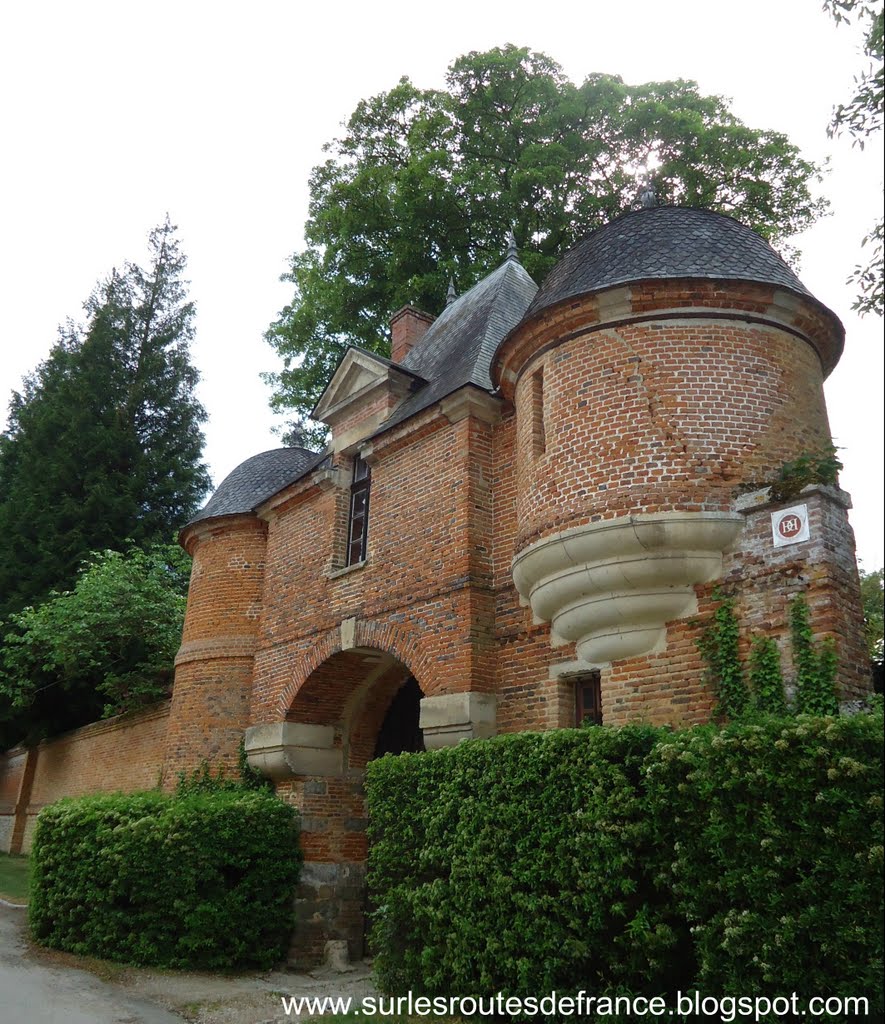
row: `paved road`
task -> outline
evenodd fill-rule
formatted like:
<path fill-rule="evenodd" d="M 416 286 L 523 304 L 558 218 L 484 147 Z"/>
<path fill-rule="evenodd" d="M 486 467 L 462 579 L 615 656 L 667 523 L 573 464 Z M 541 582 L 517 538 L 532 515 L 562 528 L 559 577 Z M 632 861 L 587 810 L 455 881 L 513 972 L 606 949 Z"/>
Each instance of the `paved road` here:
<path fill-rule="evenodd" d="M 0 905 L 0 1024 L 182 1024 L 182 1018 L 153 1004 L 142 1001 L 82 970 L 49 966 L 29 953 L 24 940 L 26 911 Z"/>

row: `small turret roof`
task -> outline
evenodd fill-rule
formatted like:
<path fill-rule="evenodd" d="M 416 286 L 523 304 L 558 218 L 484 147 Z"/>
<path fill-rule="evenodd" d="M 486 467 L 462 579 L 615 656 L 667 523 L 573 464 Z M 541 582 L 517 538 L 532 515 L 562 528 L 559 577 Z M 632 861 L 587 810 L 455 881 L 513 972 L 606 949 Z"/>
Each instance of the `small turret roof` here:
<path fill-rule="evenodd" d="M 773 285 L 808 296 L 809 292 L 786 263 L 765 240 L 749 227 L 726 215 L 693 208 L 661 206 L 630 212 L 597 229 L 573 246 L 550 272 L 527 312 L 527 318 L 565 299 L 623 284 L 651 279 L 686 278 L 743 280 Z"/>
<path fill-rule="evenodd" d="M 187 525 L 189 526 L 209 518 L 253 512 L 260 504 L 321 462 L 325 455 L 299 446 L 270 450 L 251 457 L 240 464 L 226 476 L 202 510 Z"/>

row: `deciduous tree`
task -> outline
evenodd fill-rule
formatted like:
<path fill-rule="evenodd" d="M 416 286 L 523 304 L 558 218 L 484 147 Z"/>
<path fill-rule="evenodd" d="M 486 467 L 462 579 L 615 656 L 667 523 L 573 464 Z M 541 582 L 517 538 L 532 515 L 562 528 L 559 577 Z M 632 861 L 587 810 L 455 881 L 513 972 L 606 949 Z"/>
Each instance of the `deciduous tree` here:
<path fill-rule="evenodd" d="M 91 555 L 70 591 L 52 593 L 39 605 L 10 616 L 0 646 L 0 731 L 8 744 L 23 738 L 31 740 L 90 722 L 103 716 L 133 710 L 162 698 L 171 688 L 174 657 L 180 643 L 191 560 L 177 545 L 155 545 L 146 551 L 136 548 L 124 553 L 111 549 Z"/>
<path fill-rule="evenodd" d="M 407 301 L 436 314 L 443 308 L 449 277 L 462 292 L 501 261 L 511 224 L 526 267 L 539 283 L 561 253 L 580 236 L 635 205 L 644 177 L 652 172 L 658 201 L 730 212 L 781 246 L 816 220 L 825 204 L 810 191 L 819 169 L 801 157 L 783 134 L 748 127 L 732 114 L 723 97 L 701 95 L 695 83 L 682 80 L 631 86 L 614 76 L 594 74 L 575 86 L 549 56 L 509 46 L 461 57 L 450 66 L 446 90 L 422 90 L 405 77 L 390 90 L 359 103 L 342 136 L 327 144 L 328 159 L 312 171 L 305 249 L 294 254 L 286 278 L 294 287 L 293 299 L 268 330 L 268 340 L 284 358 L 283 372 L 272 376 L 275 408 L 290 410 L 303 423 L 348 341 L 386 354 L 389 344 L 387 319 Z"/>
<path fill-rule="evenodd" d="M 864 39 L 863 49 L 869 63 L 855 80 L 857 90 L 848 101 L 835 107 L 829 130 L 831 137 L 846 131 L 861 148 L 871 135 L 881 132 L 883 125 L 883 105 L 885 101 L 885 12 L 881 4 L 871 4 L 863 0 L 825 0 L 824 9 L 839 23 L 856 21 L 863 25 Z M 868 247 L 869 258 L 866 263 L 857 265 L 848 280 L 858 286 L 858 296 L 852 307 L 862 315 L 875 313 L 881 316 L 885 307 L 885 294 L 882 289 L 885 278 L 885 257 L 882 250 L 885 245 L 885 225 L 880 215 L 862 241 L 862 247 Z"/>

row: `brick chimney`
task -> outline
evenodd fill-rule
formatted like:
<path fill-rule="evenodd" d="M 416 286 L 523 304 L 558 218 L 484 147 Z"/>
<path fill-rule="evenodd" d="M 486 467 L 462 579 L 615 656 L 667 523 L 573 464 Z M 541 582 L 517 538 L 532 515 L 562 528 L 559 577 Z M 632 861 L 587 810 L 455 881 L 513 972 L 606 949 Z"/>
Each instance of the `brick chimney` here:
<path fill-rule="evenodd" d="M 424 335 L 435 318 L 429 314 L 407 304 L 397 311 L 393 316 L 390 323 L 392 341 L 391 346 L 391 360 L 396 363 L 401 363 L 410 350 Z"/>

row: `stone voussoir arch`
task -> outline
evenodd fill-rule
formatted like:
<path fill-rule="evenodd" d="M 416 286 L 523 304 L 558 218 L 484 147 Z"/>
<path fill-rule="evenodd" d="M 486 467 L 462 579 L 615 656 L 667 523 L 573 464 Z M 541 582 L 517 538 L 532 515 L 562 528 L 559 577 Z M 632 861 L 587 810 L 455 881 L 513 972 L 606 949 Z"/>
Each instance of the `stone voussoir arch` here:
<path fill-rule="evenodd" d="M 425 696 L 433 696 L 446 692 L 444 680 L 435 661 L 422 647 L 419 631 L 395 624 L 358 619 L 354 625 L 353 642 L 345 648 L 342 641 L 342 626 L 334 627 L 313 640 L 309 649 L 305 651 L 294 667 L 291 681 L 278 698 L 277 707 L 281 719 L 286 716 L 299 693 L 314 671 L 336 654 L 354 647 L 368 647 L 386 652 L 401 662 L 418 681 Z"/>

